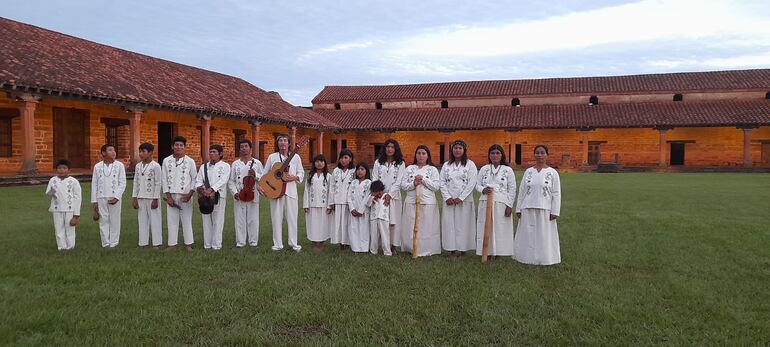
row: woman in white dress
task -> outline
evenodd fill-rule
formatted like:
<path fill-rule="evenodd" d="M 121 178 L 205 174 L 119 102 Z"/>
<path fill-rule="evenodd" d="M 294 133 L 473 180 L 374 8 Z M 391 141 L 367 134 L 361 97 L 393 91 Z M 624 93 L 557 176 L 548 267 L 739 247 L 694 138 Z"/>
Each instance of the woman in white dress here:
<path fill-rule="evenodd" d="M 444 202 L 442 213 L 442 223 L 441 227 L 442 239 L 442 246 L 445 251 L 449 251 L 451 256 L 462 256 L 466 251 L 476 249 L 476 217 L 474 205 L 473 192 L 476 185 L 477 171 L 475 163 L 467 157 L 467 144 L 461 140 L 455 140 L 451 146 L 452 155 L 449 160 L 443 164 L 440 174 L 441 179 L 440 188 Z"/>
<path fill-rule="evenodd" d="M 366 163 L 361 162 L 356 165 L 356 177 L 350 185 L 350 190 L 348 196 L 348 203 L 351 213 L 349 232 L 350 247 L 353 252 L 360 253 L 368 252 L 370 247 L 370 212 L 366 205 L 368 199 L 370 195 L 370 189 L 371 181 L 369 178 L 369 169 Z"/>
<path fill-rule="evenodd" d="M 516 196 L 516 182 L 513 170 L 508 166 L 502 146 L 495 144 L 490 147 L 488 153 L 489 163 L 480 169 L 477 179 L 476 190 L 482 193 L 479 200 L 476 240 L 476 255 L 482 255 L 486 217 L 486 210 L 490 193 L 494 202 L 492 213 L 492 232 L 490 236 L 488 247 L 488 255 L 496 257 L 501 256 L 510 256 L 514 254 L 514 236 L 512 212 Z"/>
<path fill-rule="evenodd" d="M 372 176 L 372 181 L 381 180 L 385 186 L 383 201 L 384 205 L 389 207 L 390 240 L 392 245 L 392 252 L 396 254 L 396 247 L 401 247 L 401 232 L 400 227 L 403 207 L 400 186 L 406 167 L 400 147 L 399 143 L 393 139 L 388 139 L 385 142 L 377 160 L 374 163 L 371 174 Z"/>
<path fill-rule="evenodd" d="M 340 244 L 340 249 L 347 249 L 349 242 L 348 228 L 350 223 L 350 210 L 348 204 L 348 195 L 350 184 L 354 179 L 355 169 L 353 162 L 353 153 L 348 149 L 343 149 L 340 153 L 337 165 L 332 174 L 331 187 L 331 194 L 329 204 L 329 209 L 331 210 L 332 226 L 330 232 L 330 244 Z"/>
<path fill-rule="evenodd" d="M 419 208 L 418 245 L 417 256 L 428 256 L 441 253 L 440 224 L 440 217 L 435 192 L 440 189 L 439 172 L 433 165 L 428 146 L 420 145 L 416 148 L 414 163 L 407 167 L 400 187 L 407 192 L 406 199 L 402 215 L 402 233 L 401 246 L 402 250 L 409 253 L 413 252 L 415 217 L 416 208 Z M 416 194 L 419 188 L 420 194 L 420 204 L 416 205 Z"/>
<path fill-rule="evenodd" d="M 306 217 L 306 224 L 307 236 L 312 244 L 312 252 L 317 253 L 323 251 L 324 247 L 324 242 L 330 238 L 330 225 L 331 221 L 328 209 L 329 189 L 330 184 L 327 169 L 327 163 L 324 155 L 317 155 L 313 160 L 313 169 L 308 176 L 305 185 L 303 200 L 303 206 Z"/>
<path fill-rule="evenodd" d="M 547 165 L 548 149 L 545 145 L 537 145 L 534 152 L 536 164 L 525 171 L 520 186 L 516 214 L 519 219 L 514 245 L 514 259 L 522 263 L 536 265 L 552 265 L 561 263 L 559 239 L 556 220 L 560 214 L 561 197 L 560 192 L 560 179 L 557 171 Z"/>

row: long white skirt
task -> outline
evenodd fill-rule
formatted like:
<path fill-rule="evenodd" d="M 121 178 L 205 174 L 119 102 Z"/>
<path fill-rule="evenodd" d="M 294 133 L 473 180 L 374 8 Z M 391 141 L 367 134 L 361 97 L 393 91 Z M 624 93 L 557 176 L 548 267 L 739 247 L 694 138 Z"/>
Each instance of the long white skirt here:
<path fill-rule="evenodd" d="M 447 251 L 466 251 L 476 249 L 476 218 L 474 202 L 472 196 L 459 205 L 444 205 L 442 213 L 442 224 L 441 228 L 443 249 Z"/>
<path fill-rule="evenodd" d="M 363 216 L 357 217 L 353 217 L 351 214 L 350 220 L 349 237 L 351 250 L 354 252 L 368 252 L 370 244 L 370 225 L 371 223 L 368 209 Z"/>
<path fill-rule="evenodd" d="M 417 252 L 418 256 L 428 256 L 441 253 L 440 220 L 438 205 L 432 204 L 430 205 L 419 205 L 420 213 L 418 235 L 418 248 Z M 403 210 L 401 227 L 402 235 L 402 240 L 401 249 L 405 252 L 412 253 L 413 239 L 413 233 L 415 222 L 415 204 L 406 203 Z"/>
<path fill-rule="evenodd" d="M 351 218 L 349 207 L 347 204 L 335 204 L 335 209 L 332 213 L 332 227 L 330 231 L 330 244 L 340 244 L 349 245 L 349 237 L 348 232 L 350 216 Z"/>
<path fill-rule="evenodd" d="M 492 220 L 493 224 L 489 242 L 488 251 L 488 256 L 510 256 L 514 254 L 514 241 L 513 218 L 513 214 L 509 217 L 505 217 L 505 210 L 507 206 L 503 203 L 497 202 L 493 205 Z M 486 219 L 486 212 L 487 200 L 479 200 L 476 240 L 476 255 L 482 255 L 484 234 Z"/>
<path fill-rule="evenodd" d="M 308 208 L 308 213 L 306 213 L 306 222 L 307 238 L 313 242 L 323 242 L 329 239 L 330 235 L 331 220 L 331 216 L 326 213 L 327 208 L 321 207 Z"/>
<path fill-rule="evenodd" d="M 403 205 L 403 201 L 401 200 L 392 199 L 390 202 L 389 211 L 389 224 L 394 231 L 391 238 L 391 245 L 401 247 L 401 229 L 400 227 L 402 218 Z"/>
<path fill-rule="evenodd" d="M 522 209 L 521 216 L 518 225 L 514 243 L 514 259 L 522 263 L 536 265 L 549 265 L 561 263 L 559 239 L 556 220 L 549 221 L 550 211 L 543 209 Z"/>

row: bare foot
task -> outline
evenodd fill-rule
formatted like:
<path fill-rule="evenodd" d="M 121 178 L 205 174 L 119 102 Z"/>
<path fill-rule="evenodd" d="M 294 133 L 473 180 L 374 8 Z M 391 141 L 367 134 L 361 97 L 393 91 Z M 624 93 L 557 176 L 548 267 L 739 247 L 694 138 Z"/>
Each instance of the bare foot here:
<path fill-rule="evenodd" d="M 187 252 L 192 252 L 193 250 L 192 246 L 190 245 L 186 245 L 185 248 Z"/>
<path fill-rule="evenodd" d="M 176 250 L 176 246 L 168 246 L 166 249 L 166 251 L 171 252 L 175 252 Z"/>

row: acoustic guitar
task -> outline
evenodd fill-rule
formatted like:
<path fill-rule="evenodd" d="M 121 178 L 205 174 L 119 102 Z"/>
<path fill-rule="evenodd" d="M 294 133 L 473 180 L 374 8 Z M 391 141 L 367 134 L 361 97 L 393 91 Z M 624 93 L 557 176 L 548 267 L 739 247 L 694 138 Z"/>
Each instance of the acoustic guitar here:
<path fill-rule="evenodd" d="M 310 138 L 307 136 L 303 136 L 290 153 L 287 159 L 280 163 L 276 163 L 260 178 L 258 185 L 263 190 L 265 197 L 272 199 L 277 199 L 285 195 L 286 185 L 287 183 L 283 179 L 287 172 L 291 161 L 301 147 L 305 146 L 309 142 Z"/>

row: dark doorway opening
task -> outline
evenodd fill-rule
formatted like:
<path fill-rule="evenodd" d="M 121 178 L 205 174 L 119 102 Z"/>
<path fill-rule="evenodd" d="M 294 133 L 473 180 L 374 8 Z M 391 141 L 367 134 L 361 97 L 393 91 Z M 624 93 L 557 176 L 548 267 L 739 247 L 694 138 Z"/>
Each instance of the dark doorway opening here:
<path fill-rule="evenodd" d="M 676 142 L 672 142 L 670 145 L 670 165 L 684 165 L 685 159 L 685 143 Z"/>
<path fill-rule="evenodd" d="M 53 107 L 54 129 L 54 154 L 55 160 L 64 159 L 69 160 L 72 168 L 90 168 L 90 163 L 87 153 L 89 146 L 88 134 L 89 124 L 89 111 L 81 109 L 61 108 Z"/>
<path fill-rule="evenodd" d="M 162 163 L 165 158 L 173 154 L 173 139 L 176 135 L 176 123 L 158 122 L 158 134 L 157 157 L 157 161 Z"/>

